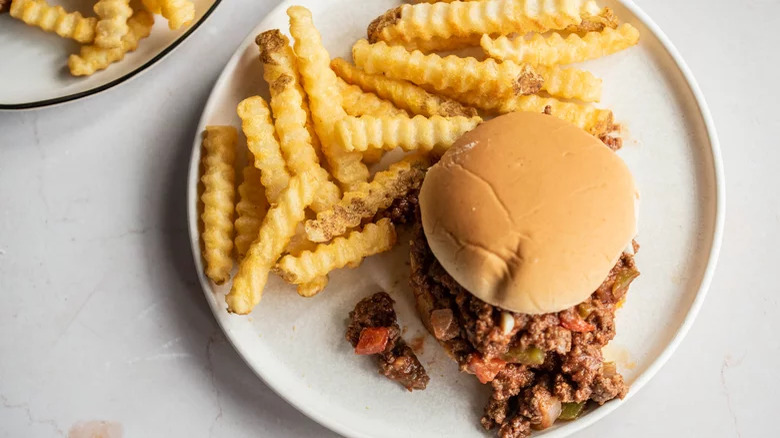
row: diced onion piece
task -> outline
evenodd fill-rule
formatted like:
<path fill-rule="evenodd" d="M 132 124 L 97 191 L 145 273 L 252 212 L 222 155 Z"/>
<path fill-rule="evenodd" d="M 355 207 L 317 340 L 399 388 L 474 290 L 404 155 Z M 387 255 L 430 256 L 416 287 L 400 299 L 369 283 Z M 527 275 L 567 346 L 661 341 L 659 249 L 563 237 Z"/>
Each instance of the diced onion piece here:
<path fill-rule="evenodd" d="M 501 327 L 504 335 L 509 335 L 513 329 L 515 325 L 515 321 L 513 316 L 508 312 L 505 311 L 501 313 Z"/>
<path fill-rule="evenodd" d="M 538 423 L 532 424 L 532 427 L 537 430 L 542 430 L 551 427 L 561 414 L 562 412 L 562 402 L 556 397 L 551 397 L 550 399 L 540 402 L 539 411 L 541 415 L 541 419 Z"/>

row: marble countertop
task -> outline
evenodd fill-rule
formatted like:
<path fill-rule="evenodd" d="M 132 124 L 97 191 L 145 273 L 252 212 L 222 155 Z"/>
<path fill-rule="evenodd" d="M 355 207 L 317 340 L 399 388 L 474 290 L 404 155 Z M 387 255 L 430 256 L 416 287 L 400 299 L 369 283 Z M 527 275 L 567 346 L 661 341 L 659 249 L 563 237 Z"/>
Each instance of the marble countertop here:
<path fill-rule="evenodd" d="M 192 137 L 210 89 L 225 62 L 246 33 L 278 2 L 267 0 L 230 0 L 169 58 L 139 78 L 95 97 L 58 107 L 30 112 L 0 113 L 0 427 L 0 437 L 61 437 L 79 423 L 100 420 L 116 422 L 128 437 L 322 437 L 334 435 L 296 411 L 265 386 L 239 358 L 216 325 L 197 283 L 186 233 L 185 182 Z M 583 437 L 620 436 L 643 437 L 667 436 L 762 437 L 777 433 L 771 413 L 780 383 L 773 370 L 780 368 L 779 282 L 769 275 L 778 271 L 776 246 L 780 244 L 780 152 L 776 132 L 780 132 L 777 39 L 772 32 L 780 26 L 780 2 L 772 0 L 712 1 L 637 0 L 678 47 L 698 79 L 712 111 L 721 139 L 727 179 L 727 218 L 723 250 L 712 288 L 696 323 L 672 359 L 648 385 L 617 412 L 577 435 Z"/>

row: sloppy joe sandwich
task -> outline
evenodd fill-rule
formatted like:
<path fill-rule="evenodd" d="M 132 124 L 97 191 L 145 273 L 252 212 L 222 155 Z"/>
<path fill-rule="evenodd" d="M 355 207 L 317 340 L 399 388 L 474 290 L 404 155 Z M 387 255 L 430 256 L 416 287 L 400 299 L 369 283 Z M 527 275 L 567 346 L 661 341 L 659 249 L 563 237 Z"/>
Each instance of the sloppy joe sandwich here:
<path fill-rule="evenodd" d="M 613 363 L 605 363 L 601 350 L 615 335 L 615 313 L 637 273 L 631 249 L 636 230 L 637 189 L 627 165 L 603 142 L 578 127 L 545 114 L 517 112 L 498 117 L 463 135 L 429 170 L 419 193 L 417 225 L 411 249 L 412 285 L 421 319 L 464 371 L 474 374 L 483 383 L 492 385 L 493 392 L 481 422 L 486 429 L 498 428 L 501 437 L 526 437 L 532 429 L 545 429 L 558 419 L 574 419 L 590 400 L 599 404 L 625 395 L 628 389 Z"/>

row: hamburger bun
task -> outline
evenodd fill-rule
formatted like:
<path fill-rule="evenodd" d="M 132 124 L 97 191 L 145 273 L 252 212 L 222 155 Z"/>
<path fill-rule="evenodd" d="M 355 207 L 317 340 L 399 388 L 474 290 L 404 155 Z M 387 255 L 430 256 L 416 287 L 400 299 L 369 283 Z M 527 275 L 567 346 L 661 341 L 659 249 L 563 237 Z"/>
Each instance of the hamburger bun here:
<path fill-rule="evenodd" d="M 423 183 L 419 197 L 423 229 L 431 250 L 445 270 L 464 288 L 487 303 L 511 311 L 530 314 L 557 312 L 581 303 L 599 287 L 636 233 L 636 204 L 638 195 L 632 175 L 624 162 L 599 140 L 577 127 L 548 115 L 533 113 L 510 113 L 482 124 L 459 139 L 429 171 Z"/>

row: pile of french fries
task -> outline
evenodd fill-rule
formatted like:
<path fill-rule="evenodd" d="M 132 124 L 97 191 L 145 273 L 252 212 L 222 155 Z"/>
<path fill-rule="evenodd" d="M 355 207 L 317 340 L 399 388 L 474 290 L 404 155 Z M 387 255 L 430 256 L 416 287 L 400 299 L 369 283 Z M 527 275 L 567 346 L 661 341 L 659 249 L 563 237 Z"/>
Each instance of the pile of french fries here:
<path fill-rule="evenodd" d="M 392 9 L 369 24 L 368 39 L 356 42 L 352 50 L 354 65 L 343 59 L 330 59 L 308 9 L 296 5 L 287 10 L 294 45 L 279 29 L 266 31 L 256 37 L 265 78 L 270 90 L 270 104 L 257 95 L 239 102 L 237 110 L 247 142 L 248 159 L 235 203 L 235 166 L 238 131 L 230 126 L 209 126 L 204 134 L 202 159 L 203 251 L 207 276 L 218 285 L 230 281 L 235 253 L 239 266 L 226 299 L 228 311 L 246 315 L 259 303 L 271 272 L 297 287 L 300 296 L 313 297 L 327 286 L 329 273 L 334 269 L 358 266 L 364 258 L 393 248 L 397 238 L 391 219 L 377 219 L 379 213 L 420 186 L 427 168 L 466 132 L 478 125 L 483 117 L 515 111 L 544 112 L 568 121 L 603 139 L 617 129 L 611 111 L 588 105 L 600 99 L 602 81 L 586 70 L 559 67 L 611 54 L 637 44 L 639 33 L 631 24 L 620 25 L 612 11 L 589 0 L 480 0 L 424 2 Z M 378 162 L 388 150 L 404 150 L 402 158 L 371 178 L 367 165 Z M 482 47 L 484 59 L 436 54 L 473 46 Z"/>
<path fill-rule="evenodd" d="M 195 16 L 195 5 L 189 0 L 143 0 L 142 4 L 131 4 L 131 0 L 98 0 L 93 6 L 96 17 L 84 17 L 78 12 L 70 12 L 59 6 L 50 5 L 44 0 L 10 0 L 9 14 L 31 26 L 37 27 L 45 31 L 55 33 L 61 37 L 75 40 L 82 45 L 78 54 L 72 54 L 68 59 L 68 69 L 73 76 L 88 76 L 107 68 L 113 63 L 121 61 L 127 53 L 136 50 L 141 40 L 149 36 L 154 22 L 154 14 L 160 14 L 168 20 L 169 28 L 175 30 L 191 24 Z"/>

